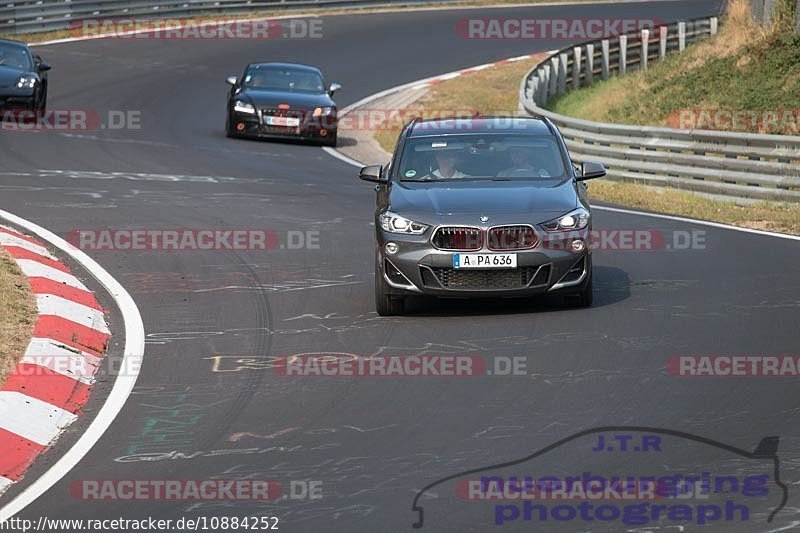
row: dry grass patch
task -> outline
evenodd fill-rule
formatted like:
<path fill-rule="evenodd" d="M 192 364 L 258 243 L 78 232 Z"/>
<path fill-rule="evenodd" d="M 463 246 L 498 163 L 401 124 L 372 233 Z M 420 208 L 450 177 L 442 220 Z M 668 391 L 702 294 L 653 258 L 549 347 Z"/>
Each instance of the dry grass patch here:
<path fill-rule="evenodd" d="M 417 116 L 434 118 L 444 116 L 469 116 L 477 112 L 487 115 L 516 115 L 518 108 L 518 88 L 522 77 L 542 60 L 544 54 L 538 54 L 532 58 L 503 64 L 475 72 L 468 73 L 456 78 L 440 82 L 431 88 L 427 94 L 410 106 L 405 116 Z M 394 123 L 384 125 L 375 133 L 375 137 L 383 148 L 391 153 L 394 149 L 397 138 L 404 124 Z"/>
<path fill-rule="evenodd" d="M 35 323 L 37 312 L 34 298 L 27 277 L 22 274 L 16 263 L 3 248 L 0 248 L 0 386 L 4 383 L 7 375 L 22 355 L 31 337 Z"/>
<path fill-rule="evenodd" d="M 749 205 L 738 205 L 733 201 L 722 201 L 708 198 L 684 191 L 660 188 L 628 183 L 598 180 L 589 182 L 590 198 L 597 200 L 652 211 L 723 223 L 755 229 L 791 234 L 800 235 L 800 204 L 792 204 L 761 202 Z"/>

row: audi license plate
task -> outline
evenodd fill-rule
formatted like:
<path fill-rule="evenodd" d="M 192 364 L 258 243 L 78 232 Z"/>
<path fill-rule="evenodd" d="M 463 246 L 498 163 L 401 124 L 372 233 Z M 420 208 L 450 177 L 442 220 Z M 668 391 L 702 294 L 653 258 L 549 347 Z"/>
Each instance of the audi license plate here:
<path fill-rule="evenodd" d="M 300 123 L 300 119 L 296 117 L 265 116 L 265 120 L 266 124 L 271 126 L 294 127 L 298 127 Z"/>
<path fill-rule="evenodd" d="M 453 255 L 453 268 L 457 269 L 470 268 L 517 268 L 517 254 L 463 254 L 457 253 Z"/>

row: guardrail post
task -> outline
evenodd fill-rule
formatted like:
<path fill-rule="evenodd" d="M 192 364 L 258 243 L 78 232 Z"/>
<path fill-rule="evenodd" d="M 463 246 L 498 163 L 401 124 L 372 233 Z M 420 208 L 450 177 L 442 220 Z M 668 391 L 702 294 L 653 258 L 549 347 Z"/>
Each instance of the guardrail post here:
<path fill-rule="evenodd" d="M 800 0 L 797 0 L 796 9 L 796 15 L 795 24 L 797 31 L 798 34 L 800 34 Z"/>
<path fill-rule="evenodd" d="M 608 39 L 604 39 L 601 41 L 602 51 L 601 76 L 603 80 L 607 80 L 609 78 L 610 66 L 610 44 Z"/>
<path fill-rule="evenodd" d="M 627 71 L 627 41 L 628 37 L 625 35 L 621 35 L 619 38 L 619 70 L 618 75 L 621 76 L 625 75 Z"/>
<path fill-rule="evenodd" d="M 668 34 L 669 30 L 667 26 L 661 26 L 659 30 L 660 43 L 659 56 L 660 59 L 664 59 L 666 55 L 667 51 L 667 42 Z"/>
<path fill-rule="evenodd" d="M 648 68 L 649 41 L 650 33 L 648 29 L 642 29 L 641 34 L 641 45 L 640 52 L 641 56 L 640 61 L 640 68 L 645 72 Z"/>
<path fill-rule="evenodd" d="M 542 82 L 540 86 L 540 92 L 539 96 L 537 100 L 541 105 L 546 105 L 549 99 L 551 73 L 551 69 L 550 65 L 545 65 L 542 70 L 543 72 Z"/>
<path fill-rule="evenodd" d="M 594 56 L 594 44 L 586 44 L 586 57 L 585 80 L 587 85 L 591 85 L 593 82 Z"/>
<path fill-rule="evenodd" d="M 718 32 L 718 17 L 712 17 L 709 19 L 710 25 L 710 34 L 715 36 Z"/>
<path fill-rule="evenodd" d="M 568 53 L 560 53 L 559 56 L 559 60 L 557 82 L 557 96 L 563 95 L 566 91 L 566 77 L 567 73 Z"/>
<path fill-rule="evenodd" d="M 559 65 L 560 61 L 558 55 L 555 56 L 550 59 L 551 64 L 550 67 L 548 90 L 548 98 L 557 96 L 558 83 L 558 79 Z"/>
<path fill-rule="evenodd" d="M 573 47 L 573 62 L 572 77 L 573 75 L 572 85 L 573 89 L 579 89 L 581 84 L 580 80 L 582 68 L 582 47 Z"/>
<path fill-rule="evenodd" d="M 778 0 L 765 0 L 763 14 L 763 19 L 762 24 L 766 26 L 770 24 L 775 20 Z"/>
<path fill-rule="evenodd" d="M 682 52 L 685 50 L 686 44 L 686 22 L 679 22 L 678 26 L 679 44 L 679 51 Z"/>

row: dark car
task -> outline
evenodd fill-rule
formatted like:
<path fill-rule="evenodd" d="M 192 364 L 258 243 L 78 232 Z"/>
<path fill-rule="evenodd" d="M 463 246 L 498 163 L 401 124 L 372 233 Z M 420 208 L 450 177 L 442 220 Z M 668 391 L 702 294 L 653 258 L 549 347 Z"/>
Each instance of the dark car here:
<path fill-rule="evenodd" d="M 32 54 L 28 46 L 24 43 L 10 40 L 0 39 L 0 110 L 20 110 L 42 112 L 46 109 L 48 82 L 46 73 L 51 67 L 36 54 Z"/>
<path fill-rule="evenodd" d="M 226 127 L 227 135 L 231 137 L 285 138 L 317 141 L 329 146 L 337 146 L 337 107 L 331 96 L 342 87 L 336 83 L 326 86 L 321 71 L 315 67 L 297 64 L 272 62 L 251 64 L 247 66 L 241 79 L 231 76 L 226 80 L 232 87 L 229 94 Z"/>
<path fill-rule="evenodd" d="M 589 243 L 591 212 L 583 180 L 604 176 L 606 170 L 598 163 L 584 163 L 581 169 L 574 167 L 557 127 L 545 118 L 479 117 L 467 119 L 414 120 L 402 130 L 390 166 L 375 165 L 362 168 L 360 179 L 378 183 L 375 222 L 377 239 L 375 289 L 377 311 L 381 316 L 403 313 L 405 296 L 424 295 L 443 297 L 525 297 L 548 294 L 562 294 L 579 306 L 592 305 L 592 259 Z"/>

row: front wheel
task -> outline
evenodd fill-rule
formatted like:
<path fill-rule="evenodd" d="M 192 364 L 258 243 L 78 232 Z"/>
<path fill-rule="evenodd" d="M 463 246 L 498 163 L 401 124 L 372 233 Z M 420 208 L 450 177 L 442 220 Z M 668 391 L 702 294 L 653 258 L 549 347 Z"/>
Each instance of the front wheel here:
<path fill-rule="evenodd" d="M 337 133 L 333 133 L 332 135 L 326 138 L 322 141 L 322 145 L 325 146 L 329 147 L 334 148 L 337 146 Z"/>
<path fill-rule="evenodd" d="M 389 294 L 389 288 L 379 268 L 376 265 L 375 276 L 375 301 L 377 314 L 381 316 L 393 316 L 403 314 L 405 305 L 404 298 Z"/>

